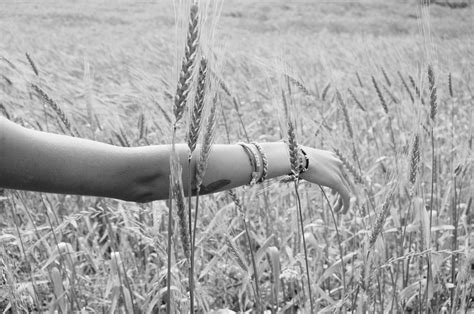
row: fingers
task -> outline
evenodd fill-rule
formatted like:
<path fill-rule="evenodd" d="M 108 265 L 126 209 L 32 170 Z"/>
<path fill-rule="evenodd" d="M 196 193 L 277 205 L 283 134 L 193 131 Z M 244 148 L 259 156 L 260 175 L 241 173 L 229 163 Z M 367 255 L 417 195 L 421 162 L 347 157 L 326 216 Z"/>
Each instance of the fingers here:
<path fill-rule="evenodd" d="M 344 183 L 341 183 L 341 187 L 338 191 L 340 196 L 340 201 L 342 204 L 342 206 L 341 205 L 339 209 L 340 211 L 342 207 L 342 212 L 344 215 L 349 210 L 350 206 L 350 191 L 345 185 L 344 187 Z"/>
<path fill-rule="evenodd" d="M 335 207 L 336 212 L 338 212 L 342 209 L 343 214 L 347 213 L 350 207 L 351 193 L 355 191 L 350 181 L 347 177 L 341 166 L 340 169 L 341 171 L 339 177 L 339 182 L 336 189 L 340 196 L 336 208 Z"/>
<path fill-rule="evenodd" d="M 333 208 L 335 212 L 339 212 L 343 206 L 343 202 L 341 197 L 339 196 L 338 196 L 334 204 L 333 203 Z"/>

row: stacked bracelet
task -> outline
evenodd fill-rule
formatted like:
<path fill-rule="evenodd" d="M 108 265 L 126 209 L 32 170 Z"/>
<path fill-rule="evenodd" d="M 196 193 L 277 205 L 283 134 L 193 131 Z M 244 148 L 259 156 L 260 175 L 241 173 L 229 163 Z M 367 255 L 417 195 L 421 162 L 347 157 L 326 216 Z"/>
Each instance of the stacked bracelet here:
<path fill-rule="evenodd" d="M 250 144 L 253 144 L 257 149 L 262 159 L 263 169 L 261 178 L 256 182 L 261 183 L 266 179 L 268 172 L 268 160 L 265 153 L 264 152 L 262 146 L 257 143 L 253 142 Z"/>
<path fill-rule="evenodd" d="M 268 173 L 268 161 L 267 157 L 262 148 L 259 144 L 255 143 L 248 144 L 240 141 L 239 145 L 242 146 L 245 152 L 249 158 L 252 171 L 251 176 L 250 183 L 248 184 L 252 185 L 263 182 L 266 178 Z"/>
<path fill-rule="evenodd" d="M 253 185 L 259 180 L 258 177 L 260 173 L 260 160 L 255 152 L 252 147 L 252 146 L 246 143 L 240 141 L 239 145 L 242 146 L 245 152 L 248 156 L 249 158 L 252 171 L 251 174 L 250 185 Z"/>
<path fill-rule="evenodd" d="M 250 184 L 251 186 L 257 183 L 261 183 L 267 178 L 268 172 L 268 160 L 266 155 L 261 145 L 257 143 L 253 142 L 250 144 L 242 142 L 237 143 L 242 146 L 249 159 L 252 172 L 251 173 Z M 297 149 L 298 160 L 297 173 L 301 174 L 307 171 L 309 167 L 309 159 L 306 153 L 301 146 L 298 146 Z M 294 176 L 291 172 L 289 175 Z"/>

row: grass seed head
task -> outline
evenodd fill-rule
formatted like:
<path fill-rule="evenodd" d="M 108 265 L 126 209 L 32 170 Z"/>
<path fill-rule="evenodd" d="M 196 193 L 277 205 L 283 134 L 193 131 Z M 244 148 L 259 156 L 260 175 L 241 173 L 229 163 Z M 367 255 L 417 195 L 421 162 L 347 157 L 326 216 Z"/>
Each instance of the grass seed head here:
<path fill-rule="evenodd" d="M 53 99 L 49 97 L 49 95 L 38 86 L 34 84 L 31 84 L 31 86 L 35 92 L 39 95 L 43 102 L 44 102 L 50 106 L 55 112 L 66 127 L 71 134 L 74 135 L 74 130 L 73 132 L 72 126 L 69 120 L 66 116 L 64 112 L 61 108 Z"/>
<path fill-rule="evenodd" d="M 174 152 L 171 162 L 172 166 L 172 191 L 173 197 L 176 201 L 177 211 L 177 215 L 179 220 L 179 224 L 180 236 L 182 244 L 185 257 L 189 259 L 190 255 L 190 238 L 188 226 L 188 223 L 185 200 L 183 186 L 182 178 L 181 174 L 182 170 L 180 166 L 177 154 Z"/>
<path fill-rule="evenodd" d="M 35 64 L 30 55 L 26 52 L 25 55 L 32 69 L 36 76 L 39 76 L 39 72 Z"/>
<path fill-rule="evenodd" d="M 381 91 L 375 78 L 372 75 L 372 82 L 375 89 L 380 102 L 382 106 L 385 113 L 388 114 L 388 107 L 386 102 Z"/>
<path fill-rule="evenodd" d="M 386 219 L 389 213 L 390 206 L 392 195 L 393 194 L 389 194 L 386 198 L 381 210 L 377 217 L 376 221 L 372 230 L 369 237 L 369 248 L 372 248 L 376 241 L 383 228 Z"/>
<path fill-rule="evenodd" d="M 344 116 L 344 118 L 349 135 L 351 139 L 354 139 L 354 135 L 347 107 L 339 91 L 336 88 L 336 94 L 338 101 L 341 106 Z"/>
<path fill-rule="evenodd" d="M 348 171 L 350 172 L 354 179 L 356 183 L 363 184 L 364 180 L 362 176 L 357 170 L 356 168 L 342 152 L 338 149 L 334 147 L 333 146 L 333 150 Z"/>
<path fill-rule="evenodd" d="M 4 105 L 0 103 L 0 113 L 8 119 L 10 120 L 10 118 L 11 120 L 10 115 Z"/>
<path fill-rule="evenodd" d="M 409 96 L 409 97 L 413 104 L 414 102 L 414 98 L 412 93 L 407 83 L 402 75 L 400 71 L 397 71 L 397 73 L 405 89 Z"/>
<path fill-rule="evenodd" d="M 331 86 L 331 83 L 328 83 L 323 89 L 321 96 L 321 98 L 324 102 L 325 98 L 326 100 L 327 94 Z"/>
<path fill-rule="evenodd" d="M 452 82 L 452 75 L 453 74 L 449 73 L 448 78 L 448 86 L 450 97 L 454 97 Z"/>
<path fill-rule="evenodd" d="M 361 110 L 366 111 L 365 107 L 362 104 L 358 99 L 354 93 L 349 87 L 348 90 L 348 91 L 350 95 L 353 99 L 357 105 Z"/>
<path fill-rule="evenodd" d="M 437 111 L 437 90 L 433 68 L 431 65 L 428 65 L 428 77 L 430 96 L 430 117 L 434 123 L 436 115 Z"/>
<path fill-rule="evenodd" d="M 411 152 L 410 163 L 409 181 L 412 185 L 415 183 L 418 170 L 418 166 L 420 161 L 420 151 L 419 134 L 416 134 L 414 138 L 412 150 Z"/>
<path fill-rule="evenodd" d="M 202 146 L 198 163 L 196 169 L 196 188 L 199 190 L 204 178 L 205 173 L 213 142 L 216 124 L 217 112 L 217 104 L 218 98 L 217 93 L 213 99 L 211 109 L 207 120 L 207 124 Z"/>
<path fill-rule="evenodd" d="M 195 150 L 200 131 L 202 116 L 204 105 L 204 101 L 206 89 L 207 65 L 207 59 L 203 57 L 201 59 L 198 77 L 196 93 L 195 99 L 194 106 L 191 112 L 190 123 L 188 131 L 187 142 L 191 153 Z"/>
<path fill-rule="evenodd" d="M 199 36 L 199 25 L 198 4 L 192 4 L 190 12 L 190 16 L 188 28 L 187 39 L 178 82 L 177 87 L 174 104 L 174 108 L 175 122 L 177 123 L 182 117 L 184 113 L 189 93 L 190 93 L 193 76 L 193 71 L 198 48 Z"/>
<path fill-rule="evenodd" d="M 295 132 L 295 129 L 291 120 L 288 120 L 288 142 L 290 158 L 291 170 L 294 176 L 297 178 L 299 174 L 298 165 L 299 167 L 298 152 L 298 145 Z"/>
<path fill-rule="evenodd" d="M 360 87 L 363 88 L 364 86 L 362 82 L 361 78 L 358 72 L 356 70 L 356 76 Z"/>
<path fill-rule="evenodd" d="M 388 86 L 391 86 L 392 85 L 390 80 L 384 68 L 385 67 L 381 67 L 381 70 L 384 77 Z"/>
<path fill-rule="evenodd" d="M 425 104 L 419 88 L 418 87 L 414 79 L 410 74 L 409 76 L 409 80 L 412 86 L 415 91 L 417 98 L 419 98 L 423 106 Z"/>

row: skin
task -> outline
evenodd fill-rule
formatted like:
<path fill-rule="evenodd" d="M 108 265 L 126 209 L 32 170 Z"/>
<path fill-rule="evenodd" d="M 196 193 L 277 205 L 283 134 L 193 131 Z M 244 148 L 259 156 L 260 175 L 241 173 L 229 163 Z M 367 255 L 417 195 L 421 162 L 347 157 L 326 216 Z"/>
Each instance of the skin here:
<path fill-rule="evenodd" d="M 127 201 L 142 202 L 167 199 L 169 192 L 170 159 L 171 145 L 160 145 L 141 147 L 120 147 L 84 139 L 32 130 L 20 126 L 0 116 L 0 187 L 5 188 L 53 193 L 85 195 L 114 198 Z M 248 156 L 240 145 L 230 145 L 217 144 L 212 146 L 206 173 L 200 193 L 207 194 L 234 188 L 249 183 L 251 169 Z M 331 152 L 307 147 L 303 147 L 310 161 L 308 171 L 302 174 L 301 178 L 310 182 L 331 188 L 340 195 L 334 210 L 345 212 L 349 209 L 351 186 L 344 173 L 341 161 Z M 290 174 L 288 146 L 284 142 L 260 143 L 267 157 L 269 166 L 267 179 Z M 188 158 L 189 150 L 186 144 L 176 144 L 176 150 L 182 165 L 183 182 L 188 182 Z M 193 155 L 191 166 L 191 174 L 194 179 L 194 171 L 200 150 L 199 145 Z"/>

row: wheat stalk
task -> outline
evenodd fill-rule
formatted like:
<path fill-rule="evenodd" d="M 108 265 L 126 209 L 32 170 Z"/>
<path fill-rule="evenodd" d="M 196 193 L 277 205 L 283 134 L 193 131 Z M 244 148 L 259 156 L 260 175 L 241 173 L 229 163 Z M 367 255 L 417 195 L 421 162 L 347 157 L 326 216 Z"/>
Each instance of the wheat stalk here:
<path fill-rule="evenodd" d="M 332 83 L 328 83 L 323 89 L 321 96 L 321 99 L 324 101 L 330 88 L 331 84 Z"/>
<path fill-rule="evenodd" d="M 365 108 L 358 99 L 354 93 L 349 87 L 348 90 L 348 91 L 350 95 L 359 107 L 359 108 L 365 112 L 366 110 Z"/>
<path fill-rule="evenodd" d="M 411 153 L 410 162 L 409 181 L 413 186 L 415 182 L 418 170 L 418 166 L 420 161 L 420 143 L 419 134 L 415 134 L 412 148 Z"/>
<path fill-rule="evenodd" d="M 388 215 L 393 194 L 391 192 L 386 198 L 381 210 L 377 217 L 377 218 L 368 239 L 369 243 L 369 249 L 371 249 L 375 243 L 377 239 L 383 228 L 383 226 Z"/>
<path fill-rule="evenodd" d="M 194 259 L 195 241 L 197 221 L 197 216 L 199 201 L 198 196 L 196 199 L 196 208 L 194 220 L 194 232 L 192 226 L 192 206 L 191 202 L 192 192 L 192 180 L 191 169 L 192 155 L 196 147 L 200 131 L 203 110 L 205 102 L 206 81 L 207 75 L 207 59 L 202 56 L 200 64 L 195 99 L 194 106 L 191 112 L 190 122 L 187 137 L 187 143 L 190 150 L 188 158 L 188 207 L 189 229 L 189 233 L 192 237 L 191 242 L 191 261 L 189 277 L 190 285 L 190 297 L 191 301 L 190 304 L 191 312 L 194 312 Z"/>
<path fill-rule="evenodd" d="M 259 282 L 257 263 L 254 254 L 254 248 L 253 248 L 249 230 L 248 225 L 248 220 L 245 214 L 242 204 L 233 190 L 228 190 L 228 194 L 236 206 L 242 218 L 243 223 L 245 231 L 246 238 L 249 248 L 254 277 L 255 285 L 255 289 L 257 308 L 257 312 L 261 312 L 261 302 Z M 233 251 L 235 255 L 240 256 L 238 252 L 234 246 L 232 241 L 230 241 L 231 247 L 231 251 Z M 246 266 L 247 271 L 248 273 L 248 269 Z"/>
<path fill-rule="evenodd" d="M 360 87 L 362 88 L 364 87 L 360 76 L 358 72 L 359 71 L 354 72 L 356 73 L 356 76 Z"/>
<path fill-rule="evenodd" d="M 204 56 L 201 59 L 198 77 L 197 86 L 194 106 L 191 115 L 187 138 L 187 143 L 190 150 L 190 154 L 192 154 L 196 147 L 200 131 L 201 125 L 202 116 L 204 105 L 204 101 L 206 89 L 207 67 L 207 60 Z"/>
<path fill-rule="evenodd" d="M 298 143 L 296 137 L 295 129 L 292 122 L 290 118 L 288 118 L 288 141 L 290 160 L 292 176 L 294 181 L 294 187 L 296 196 L 297 204 L 297 211 L 300 224 L 302 240 L 303 240 L 303 245 L 305 264 L 309 298 L 310 300 L 311 313 L 314 313 L 314 308 L 312 292 L 311 285 L 311 279 L 310 275 L 308 257 L 304 227 L 301 202 L 300 196 L 298 190 L 299 177 L 300 171 L 299 172 Z"/>
<path fill-rule="evenodd" d="M 347 107 L 339 91 L 336 88 L 336 95 L 339 103 L 341 107 L 343 112 L 344 118 L 349 135 L 352 140 L 354 139 L 354 135 Z"/>
<path fill-rule="evenodd" d="M 4 115 L 6 118 L 10 120 L 10 118 L 11 120 L 10 115 L 5 107 L 1 102 L 0 104 L 0 113 Z"/>
<path fill-rule="evenodd" d="M 372 82 L 375 89 L 378 97 L 385 113 L 388 114 L 388 107 L 386 102 L 380 89 L 376 80 L 374 76 L 372 76 Z"/>
<path fill-rule="evenodd" d="M 199 191 L 204 178 L 205 172 L 207 168 L 207 164 L 210 154 L 214 137 L 216 123 L 217 105 L 217 93 L 213 99 L 210 113 L 209 114 L 203 142 L 201 149 L 199 160 L 196 169 L 196 189 Z"/>
<path fill-rule="evenodd" d="M 448 75 L 448 86 L 450 97 L 454 97 L 452 82 L 452 75 L 450 72 Z"/>
<path fill-rule="evenodd" d="M 25 51 L 25 55 L 32 69 L 36 76 L 39 76 L 39 72 L 35 64 L 30 55 L 26 52 Z"/>
<path fill-rule="evenodd" d="M 405 80 L 400 71 L 397 71 L 397 73 L 405 89 L 409 96 L 409 97 L 413 104 L 414 102 L 414 98 L 412 93 L 408 85 Z"/>
<path fill-rule="evenodd" d="M 390 80 L 383 66 L 382 68 L 381 66 L 381 70 L 384 77 L 386 81 L 388 86 L 391 86 L 392 85 Z"/>
<path fill-rule="evenodd" d="M 199 37 L 199 24 L 198 5 L 195 3 L 191 6 L 186 45 L 180 72 L 174 102 L 174 106 L 175 124 L 182 118 L 186 105 L 189 93 L 190 93 L 194 66 L 198 49 Z"/>
<path fill-rule="evenodd" d="M 425 104 L 419 88 L 418 87 L 414 79 L 410 74 L 409 76 L 409 80 L 412 86 L 415 91 L 417 98 L 419 98 L 423 106 Z"/>
<path fill-rule="evenodd" d="M 355 182 L 357 183 L 364 184 L 364 180 L 361 174 L 358 172 L 356 168 L 340 150 L 334 147 L 332 149 L 341 161 L 345 167 L 351 174 L 353 177 Z"/>
<path fill-rule="evenodd" d="M 139 134 L 138 139 L 140 140 L 144 138 L 145 136 L 146 130 L 145 117 L 143 113 L 141 113 L 138 120 L 137 127 L 139 131 Z"/>
<path fill-rule="evenodd" d="M 291 120 L 288 120 L 288 142 L 290 158 L 291 171 L 295 180 L 297 180 L 299 176 L 299 171 L 298 144 L 296 138 L 295 130 L 293 124 Z"/>
<path fill-rule="evenodd" d="M 302 91 L 306 96 L 313 96 L 313 95 L 309 90 L 303 83 L 291 76 L 287 74 L 285 74 L 285 76 L 289 82 L 293 83 L 296 87 Z"/>
<path fill-rule="evenodd" d="M 175 152 L 175 146 L 177 126 L 185 111 L 193 79 L 194 66 L 198 50 L 199 38 L 199 22 L 198 5 L 195 1 L 191 6 L 189 16 L 187 38 L 176 90 L 173 109 L 175 120 L 173 126 L 172 149 L 171 164 L 173 169 L 173 164 L 176 163 L 178 158 Z M 184 213 L 185 209 L 184 198 L 184 193 L 181 194 L 182 183 L 171 182 L 172 191 L 171 192 L 177 196 L 178 215 L 180 216 L 180 222 L 183 246 L 189 261 L 190 254 L 189 249 L 189 237 L 191 233 L 191 220 L 188 225 Z M 167 290 L 167 313 L 170 314 L 171 310 L 171 260 L 168 256 L 168 267 L 167 271 L 168 275 Z M 189 271 L 190 277 L 190 291 L 191 311 L 194 312 L 194 301 L 193 280 L 192 275 L 193 269 L 192 264 Z M 171 254 L 171 211 L 170 211 L 168 229 L 168 254 Z M 172 208 L 172 197 L 170 200 L 170 209 Z M 189 208 L 188 216 L 191 216 L 190 212 L 192 208 Z M 181 181 L 181 172 L 178 173 Z M 172 172 L 171 180 L 174 180 Z M 178 176 L 175 171 L 174 176 Z"/>
<path fill-rule="evenodd" d="M 188 230 L 188 223 L 187 219 L 185 202 L 184 195 L 183 185 L 180 176 L 173 176 L 174 182 L 172 189 L 173 193 L 173 196 L 176 200 L 177 211 L 177 215 L 179 219 L 180 233 L 181 240 L 185 257 L 188 259 L 190 258 L 190 236 Z"/>
<path fill-rule="evenodd" d="M 49 95 L 38 86 L 34 84 L 31 84 L 31 86 L 35 92 L 39 95 L 42 100 L 43 101 L 49 105 L 55 112 L 66 127 L 70 133 L 74 136 L 75 136 L 75 132 L 73 131 L 71 122 L 69 120 L 66 116 L 64 112 L 61 108 L 53 99 L 49 97 Z"/>
<path fill-rule="evenodd" d="M 243 271 L 247 274 L 249 273 L 249 270 L 245 260 L 243 256 L 241 255 L 234 242 L 229 236 L 226 236 L 225 239 L 227 245 L 231 254 L 234 258 L 234 259 Z"/>
<path fill-rule="evenodd" d="M 430 96 L 430 117 L 434 123 L 436 115 L 437 111 L 437 90 L 433 68 L 431 65 L 428 65 L 428 77 Z"/>
<path fill-rule="evenodd" d="M 397 98 L 390 90 L 387 86 L 384 85 L 382 86 L 384 90 L 389 96 L 392 102 L 396 104 L 399 104 L 399 100 Z"/>

